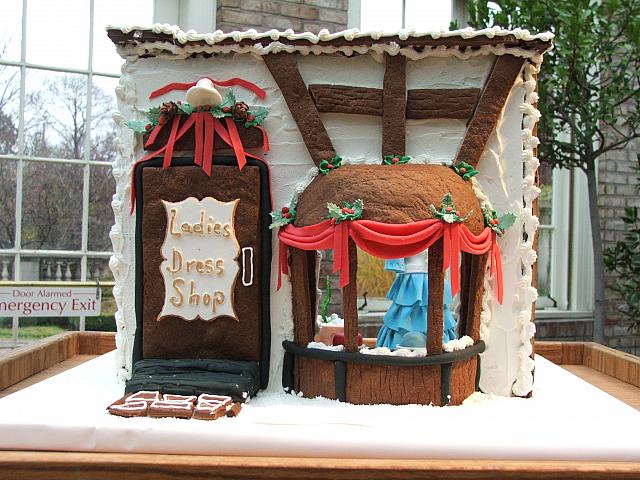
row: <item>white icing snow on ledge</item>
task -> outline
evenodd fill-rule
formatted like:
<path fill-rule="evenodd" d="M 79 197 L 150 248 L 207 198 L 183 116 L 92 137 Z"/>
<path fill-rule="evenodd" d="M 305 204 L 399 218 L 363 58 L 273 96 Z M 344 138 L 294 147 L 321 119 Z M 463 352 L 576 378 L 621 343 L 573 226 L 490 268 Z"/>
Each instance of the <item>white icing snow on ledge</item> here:
<path fill-rule="evenodd" d="M 443 344 L 443 350 L 446 352 L 450 352 L 462 350 L 466 349 L 468 347 L 473 346 L 474 343 L 472 338 L 466 335 L 458 339 L 451 340 Z"/>

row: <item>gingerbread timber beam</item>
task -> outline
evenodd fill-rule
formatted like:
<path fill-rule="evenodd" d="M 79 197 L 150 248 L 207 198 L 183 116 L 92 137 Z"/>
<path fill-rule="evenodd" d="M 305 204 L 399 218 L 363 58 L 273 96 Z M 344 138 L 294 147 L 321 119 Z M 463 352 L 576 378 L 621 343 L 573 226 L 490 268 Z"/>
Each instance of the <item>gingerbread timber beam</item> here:
<path fill-rule="evenodd" d="M 407 91 L 406 119 L 457 119 L 466 120 L 471 117 L 480 93 L 480 89 L 472 88 L 461 88 L 457 89 L 413 89 Z M 383 89 L 338 85 L 311 84 L 308 89 L 319 112 L 326 113 L 359 114 L 363 115 L 382 116 L 383 110 L 382 103 Z"/>
<path fill-rule="evenodd" d="M 335 154 L 335 149 L 320 117 L 317 109 L 308 91 L 305 83 L 298 69 L 295 55 L 286 53 L 263 55 L 265 63 L 279 87 L 301 134 L 306 147 L 316 166 L 324 159 L 331 159 Z"/>
<path fill-rule="evenodd" d="M 406 146 L 406 130 L 405 126 L 407 97 L 406 88 L 406 57 L 402 55 L 392 56 L 385 52 L 385 72 L 383 82 L 382 107 L 382 156 L 391 155 L 404 155 Z"/>
<path fill-rule="evenodd" d="M 474 112 L 468 124 L 466 132 L 454 163 L 465 162 L 476 167 L 484 150 L 489 137 L 495 129 L 509 94 L 525 62 L 525 58 L 509 55 L 502 55 L 497 57 Z"/>

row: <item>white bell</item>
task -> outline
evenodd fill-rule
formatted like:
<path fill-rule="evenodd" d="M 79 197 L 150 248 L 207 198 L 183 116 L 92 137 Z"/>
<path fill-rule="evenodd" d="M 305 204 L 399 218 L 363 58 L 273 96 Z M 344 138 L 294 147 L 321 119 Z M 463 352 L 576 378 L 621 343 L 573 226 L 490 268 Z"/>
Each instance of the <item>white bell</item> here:
<path fill-rule="evenodd" d="M 207 105 L 214 106 L 219 106 L 222 102 L 222 96 L 216 89 L 212 81 L 206 77 L 197 82 L 195 86 L 189 88 L 186 94 L 186 100 L 192 107 L 198 107 Z"/>

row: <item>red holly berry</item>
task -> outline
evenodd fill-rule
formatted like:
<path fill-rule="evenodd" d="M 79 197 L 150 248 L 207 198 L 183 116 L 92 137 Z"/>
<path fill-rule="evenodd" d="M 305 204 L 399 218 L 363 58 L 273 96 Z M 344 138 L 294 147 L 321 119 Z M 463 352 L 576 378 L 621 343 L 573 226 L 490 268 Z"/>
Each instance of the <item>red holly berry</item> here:
<path fill-rule="evenodd" d="M 255 120 L 255 116 L 253 114 L 249 114 L 247 117 L 247 121 L 249 122 L 253 122 Z"/>
<path fill-rule="evenodd" d="M 330 223 L 334 225 L 336 224 L 336 218 L 331 218 Z"/>
<path fill-rule="evenodd" d="M 283 207 L 282 207 L 281 211 L 283 212 L 281 213 L 288 213 L 290 211 L 289 207 L 285 207 L 287 206 Z"/>
<path fill-rule="evenodd" d="M 327 164 L 326 168 L 330 170 L 332 170 L 334 167 L 334 165 L 330 163 L 328 164 Z"/>
<path fill-rule="evenodd" d="M 467 171 L 467 169 L 465 167 L 461 167 L 460 169 L 459 167 L 459 171 L 461 174 L 465 174 Z"/>
<path fill-rule="evenodd" d="M 288 219 L 291 218 L 291 213 L 287 212 L 286 212 L 284 213 L 283 213 L 282 217 L 283 215 L 283 217 Z"/>
<path fill-rule="evenodd" d="M 397 157 L 393 157 L 391 160 L 392 164 L 396 164 L 401 160 Z"/>
<path fill-rule="evenodd" d="M 345 207 L 341 209 L 341 212 L 344 213 L 348 213 L 348 210 L 350 210 L 346 207 Z"/>
<path fill-rule="evenodd" d="M 497 225 L 499 224 L 499 220 L 497 219 L 493 219 L 489 222 L 493 225 Z"/>
<path fill-rule="evenodd" d="M 146 131 L 150 131 L 152 129 L 152 125 L 151 124 L 147 124 L 146 126 L 145 124 L 145 129 Z"/>
<path fill-rule="evenodd" d="M 453 211 L 453 208 L 449 206 L 445 208 L 445 210 L 448 214 L 449 213 Z"/>
<path fill-rule="evenodd" d="M 227 113 L 231 112 L 231 108 L 228 106 L 226 106 L 222 108 L 223 112 Z"/>
<path fill-rule="evenodd" d="M 348 210 L 347 208 L 347 213 L 349 214 L 353 214 L 356 212 L 353 209 L 349 208 Z"/>

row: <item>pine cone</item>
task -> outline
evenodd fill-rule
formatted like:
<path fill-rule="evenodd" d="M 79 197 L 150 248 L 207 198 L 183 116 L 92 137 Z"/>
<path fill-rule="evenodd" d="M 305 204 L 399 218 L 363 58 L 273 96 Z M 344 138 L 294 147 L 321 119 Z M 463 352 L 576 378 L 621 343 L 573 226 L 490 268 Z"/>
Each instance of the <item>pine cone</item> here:
<path fill-rule="evenodd" d="M 178 113 L 178 107 L 176 103 L 169 101 L 171 102 L 165 102 L 161 105 L 159 110 L 161 114 L 168 118 L 172 118 L 174 116 Z"/>
<path fill-rule="evenodd" d="M 240 121 L 245 121 L 247 118 L 249 109 L 248 105 L 244 102 L 236 102 L 233 108 L 233 116 L 235 120 Z"/>

